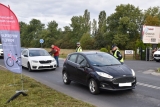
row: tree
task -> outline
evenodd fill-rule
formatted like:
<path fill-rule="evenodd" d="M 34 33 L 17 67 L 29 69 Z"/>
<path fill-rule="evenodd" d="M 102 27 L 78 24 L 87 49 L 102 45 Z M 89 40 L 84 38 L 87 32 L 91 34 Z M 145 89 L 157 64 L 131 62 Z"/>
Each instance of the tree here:
<path fill-rule="evenodd" d="M 144 11 L 144 23 L 145 25 L 156 26 L 160 26 L 160 7 L 155 7 L 151 8 L 152 7 L 148 8 L 148 9 Z"/>
<path fill-rule="evenodd" d="M 97 22 L 94 18 L 92 24 L 92 37 L 95 37 L 96 36 L 98 31 L 97 26 Z"/>
<path fill-rule="evenodd" d="M 95 48 L 99 49 L 100 48 L 106 46 L 106 43 L 104 34 L 107 30 L 107 26 L 105 25 L 107 25 L 106 20 L 107 22 L 106 13 L 105 11 L 101 11 L 99 15 L 98 28 L 97 34 L 96 34 L 94 38 L 95 40 Z"/>
<path fill-rule="evenodd" d="M 41 33 L 44 28 L 44 24 L 42 24 L 40 20 L 34 19 L 32 19 L 29 23 L 29 24 L 26 29 L 27 33 L 26 37 L 27 39 L 26 43 L 27 41 L 27 47 L 31 47 L 29 46 L 36 47 L 40 47 L 39 38 L 40 40 Z"/>
<path fill-rule="evenodd" d="M 93 49 L 94 40 L 92 36 L 91 38 L 91 35 L 89 33 L 85 33 L 85 35 L 84 33 L 80 40 L 82 48 L 85 49 Z"/>
<path fill-rule="evenodd" d="M 110 15 L 107 19 L 107 25 L 108 31 L 111 36 L 112 33 L 113 38 L 112 42 L 114 43 L 114 42 L 119 40 L 119 38 L 117 38 L 117 35 L 119 35 L 124 38 L 125 41 L 127 45 L 124 45 L 123 43 L 119 43 L 117 44 L 121 44 L 121 49 L 125 49 L 126 47 L 126 49 L 131 48 L 129 49 L 134 49 L 134 45 L 133 44 L 130 48 L 128 45 L 130 42 L 135 41 L 136 41 L 138 37 L 139 39 L 140 33 L 140 29 L 139 29 L 142 23 L 142 19 L 143 15 L 141 10 L 139 8 L 129 4 L 125 5 L 121 4 L 122 5 L 117 6 L 115 10 L 116 12 Z M 115 40 L 116 39 L 118 40 Z"/>

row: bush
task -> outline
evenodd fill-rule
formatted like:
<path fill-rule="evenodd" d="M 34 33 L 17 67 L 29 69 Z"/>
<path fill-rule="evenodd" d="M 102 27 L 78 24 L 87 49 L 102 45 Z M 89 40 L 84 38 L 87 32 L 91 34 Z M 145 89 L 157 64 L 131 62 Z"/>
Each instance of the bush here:
<path fill-rule="evenodd" d="M 107 52 L 109 51 L 105 48 L 101 48 L 100 51 L 103 52 Z"/>

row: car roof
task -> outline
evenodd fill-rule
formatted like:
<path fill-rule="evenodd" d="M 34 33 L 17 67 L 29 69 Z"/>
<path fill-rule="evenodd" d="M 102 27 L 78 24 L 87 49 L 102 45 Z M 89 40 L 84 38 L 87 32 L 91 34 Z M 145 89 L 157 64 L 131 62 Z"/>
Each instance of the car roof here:
<path fill-rule="evenodd" d="M 108 54 L 109 53 L 98 51 L 85 51 L 81 52 L 75 52 L 70 54 L 73 54 L 77 53 L 87 55 L 91 54 L 104 53 Z"/>
<path fill-rule="evenodd" d="M 41 50 L 39 49 L 45 50 L 42 48 L 28 48 L 26 49 L 33 50 Z"/>
<path fill-rule="evenodd" d="M 40 48 L 26 48 L 24 49 L 33 50 L 44 50 L 46 49 Z"/>

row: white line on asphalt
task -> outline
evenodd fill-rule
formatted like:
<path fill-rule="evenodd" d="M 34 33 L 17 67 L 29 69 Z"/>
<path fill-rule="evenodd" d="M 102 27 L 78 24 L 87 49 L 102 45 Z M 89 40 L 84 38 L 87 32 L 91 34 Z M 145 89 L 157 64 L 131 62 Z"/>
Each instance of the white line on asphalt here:
<path fill-rule="evenodd" d="M 160 87 L 156 86 L 143 83 L 137 82 L 137 86 L 138 85 L 149 87 L 155 89 L 159 89 L 160 91 Z"/>

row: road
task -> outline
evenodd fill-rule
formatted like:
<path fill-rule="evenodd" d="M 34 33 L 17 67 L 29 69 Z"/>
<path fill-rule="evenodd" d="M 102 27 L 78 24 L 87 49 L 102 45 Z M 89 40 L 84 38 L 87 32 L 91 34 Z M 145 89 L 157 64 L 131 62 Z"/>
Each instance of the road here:
<path fill-rule="evenodd" d="M 137 77 L 137 84 L 136 88 L 132 91 L 122 91 L 114 92 L 106 91 L 100 92 L 102 93 L 98 95 L 94 95 L 90 94 L 88 88 L 84 86 L 77 83 L 72 82 L 70 85 L 64 85 L 62 79 L 62 73 L 61 73 L 64 60 L 59 58 L 60 62 L 60 67 L 58 68 L 54 71 L 40 71 L 28 72 L 27 69 L 23 69 L 22 75 L 23 74 L 32 78 L 56 90 L 72 97 L 83 101 L 94 105 L 98 107 L 160 107 L 160 73 L 155 73 L 154 70 L 159 67 L 160 67 L 160 63 L 153 61 L 125 61 L 125 65 L 126 64 L 133 69 L 134 69 Z M 0 59 L 0 65 L 4 66 L 4 63 L 3 59 Z"/>

